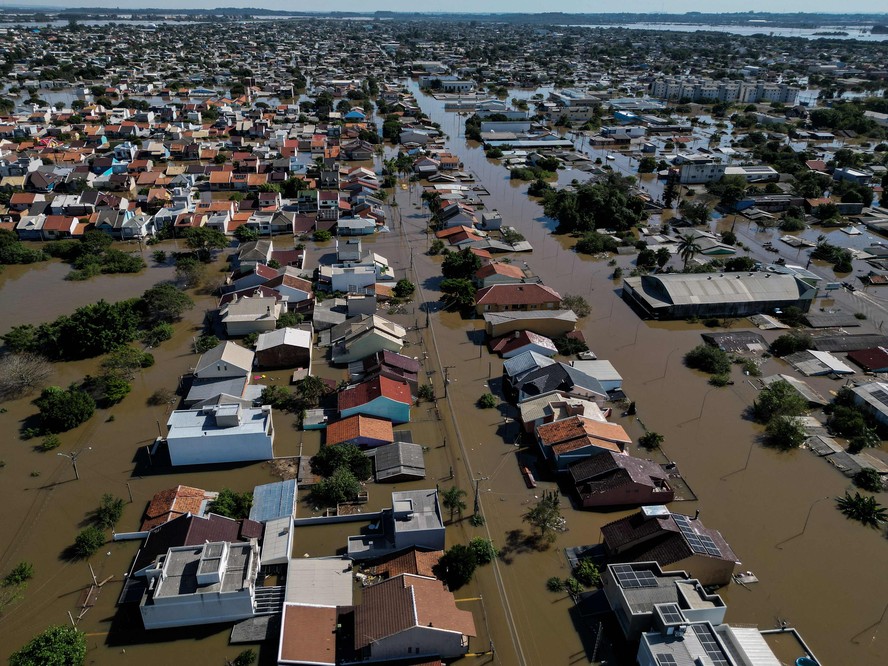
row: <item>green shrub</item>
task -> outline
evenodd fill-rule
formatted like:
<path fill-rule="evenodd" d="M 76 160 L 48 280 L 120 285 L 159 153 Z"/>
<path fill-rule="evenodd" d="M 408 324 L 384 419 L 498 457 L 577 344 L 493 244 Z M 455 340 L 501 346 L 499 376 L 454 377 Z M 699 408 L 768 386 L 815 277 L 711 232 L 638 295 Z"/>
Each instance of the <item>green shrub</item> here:
<path fill-rule="evenodd" d="M 685 355 L 684 359 L 687 366 L 695 369 L 715 375 L 724 375 L 730 373 L 730 360 L 726 352 L 716 347 L 706 344 L 700 344 Z"/>
<path fill-rule="evenodd" d="M 82 558 L 88 558 L 97 552 L 106 542 L 104 530 L 92 525 L 81 530 L 75 539 L 73 551 L 76 556 Z"/>
<path fill-rule="evenodd" d="M 45 436 L 39 448 L 43 451 L 49 451 L 57 448 L 61 445 L 61 441 L 57 434 L 50 434 Z"/>
<path fill-rule="evenodd" d="M 478 400 L 478 406 L 485 409 L 494 408 L 498 403 L 497 399 L 493 394 L 489 393 L 484 393 Z"/>

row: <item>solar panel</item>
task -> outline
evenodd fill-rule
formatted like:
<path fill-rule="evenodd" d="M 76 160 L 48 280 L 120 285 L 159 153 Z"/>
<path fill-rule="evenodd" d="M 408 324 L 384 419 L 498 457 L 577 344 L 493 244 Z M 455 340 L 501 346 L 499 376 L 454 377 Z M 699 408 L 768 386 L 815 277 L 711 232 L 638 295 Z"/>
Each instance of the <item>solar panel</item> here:
<path fill-rule="evenodd" d="M 705 554 L 716 557 L 722 556 L 720 550 L 710 536 L 698 534 L 694 531 L 691 525 L 690 520 L 687 516 L 677 514 L 673 514 L 673 519 L 693 552 L 699 554 Z"/>
<path fill-rule="evenodd" d="M 724 658 L 724 653 L 706 625 L 692 625 L 697 638 L 714 666 L 730 666 L 729 662 Z"/>
<path fill-rule="evenodd" d="M 675 658 L 672 654 L 661 653 L 656 655 L 656 661 L 658 666 L 677 666 L 677 662 Z"/>
<path fill-rule="evenodd" d="M 685 620 L 678 606 L 673 603 L 658 605 L 658 609 L 663 619 L 666 624 L 680 624 Z"/>
<path fill-rule="evenodd" d="M 642 588 L 657 587 L 657 580 L 653 573 L 647 570 L 636 570 L 630 565 L 623 564 L 614 566 L 613 570 L 619 584 L 624 589 L 635 589 Z"/>
<path fill-rule="evenodd" d="M 876 400 L 884 405 L 888 405 L 888 393 L 882 389 L 877 389 L 871 392 L 871 396 Z"/>

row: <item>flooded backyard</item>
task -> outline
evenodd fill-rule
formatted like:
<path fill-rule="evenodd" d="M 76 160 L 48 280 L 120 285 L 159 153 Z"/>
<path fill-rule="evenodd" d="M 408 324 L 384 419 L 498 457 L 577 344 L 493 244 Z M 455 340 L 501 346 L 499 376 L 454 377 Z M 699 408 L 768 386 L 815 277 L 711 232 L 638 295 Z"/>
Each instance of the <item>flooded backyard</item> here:
<path fill-rule="evenodd" d="M 672 504 L 675 511 L 692 514 L 698 507 L 707 526 L 720 530 L 742 561 L 737 570 L 754 572 L 761 583 L 747 587 L 732 585 L 719 591 L 728 604 L 728 621 L 774 628 L 785 622 L 799 630 L 823 664 L 883 665 L 888 649 L 883 613 L 888 595 L 888 577 L 882 576 L 888 544 L 882 534 L 844 519 L 831 500 L 851 485 L 843 475 L 808 451 L 778 452 L 760 445 L 761 428 L 743 415 L 757 392 L 736 369 L 734 386 L 714 389 L 703 376 L 682 366 L 683 353 L 700 343 L 700 325 L 641 321 L 622 300 L 606 260 L 573 253 L 573 239 L 551 235 L 553 223 L 526 194 L 527 183 L 509 180 L 508 171 L 462 139 L 463 116 L 443 112 L 443 103 L 416 91 L 420 105 L 450 137 L 449 146 L 490 193 L 484 200 L 533 244 L 534 252 L 513 257 L 561 294 L 580 294 L 592 304 L 592 313 L 580 326 L 597 357 L 610 360 L 624 378 L 624 391 L 638 406 L 637 417 L 612 417 L 636 440 L 647 428 L 665 435 L 664 452 L 675 461 L 699 501 Z M 479 634 L 470 649 L 496 651 L 478 662 L 524 666 L 589 663 L 593 623 L 574 612 L 568 597 L 546 591 L 546 578 L 571 574 L 562 548 L 599 542 L 600 527 L 628 512 L 576 512 L 562 499 L 568 530 L 546 551 L 531 548 L 521 516 L 543 491 L 557 488 L 534 464 L 533 452 L 518 445 L 514 408 L 479 410 L 474 403 L 487 390 L 501 396 L 502 361 L 479 346 L 481 322 L 440 311 L 436 304 L 441 258 L 426 256 L 428 215 L 419 205 L 419 187 L 398 192 L 389 232 L 366 240 L 367 247 L 388 258 L 397 278 L 408 276 L 421 287 L 417 299 L 400 314 L 381 314 L 415 330 L 404 353 L 422 359 L 438 396 L 437 412 L 426 402 L 413 411 L 414 422 L 401 427 L 426 448 L 427 479 L 397 489 L 457 485 L 467 491 L 470 510 L 476 482 L 486 526 L 474 527 L 460 519 L 448 531 L 448 545 L 479 535 L 489 536 L 505 554 L 456 594 L 460 607 L 474 610 Z M 147 501 L 155 492 L 181 483 L 215 491 L 227 486 L 239 492 L 277 479 L 266 463 L 184 473 L 150 465 L 146 449 L 164 428 L 168 406 L 147 407 L 147 398 L 160 387 L 172 388 L 197 360 L 190 348 L 214 299 L 195 295 L 196 306 L 176 328 L 176 336 L 153 351 L 157 362 L 134 381 L 132 393 L 121 403 L 62 436 L 63 452 L 85 450 L 78 462 L 81 480 L 75 482 L 69 461 L 16 437 L 23 420 L 37 411 L 28 397 L 6 402 L 0 420 L 7 434 L 0 446 L 0 493 L 7 536 L 0 552 L 0 571 L 24 559 L 34 563 L 36 574 L 18 604 L 0 618 L 0 660 L 49 623 L 66 623 L 93 577 L 86 563 L 61 557 L 105 491 L 132 500 L 118 526 L 123 532 L 136 529 Z M 172 659 L 221 664 L 243 648 L 227 645 L 228 628 L 210 627 L 153 638 L 115 616 L 115 599 L 138 546 L 133 542 L 108 543 L 90 562 L 99 582 L 113 575 L 78 626 L 89 634 L 89 664 L 152 664 Z M 53 262 L 31 267 L 8 267 L 0 276 L 0 304 L 9 325 L 46 321 L 100 298 L 115 300 L 137 296 L 154 283 L 170 277 L 172 269 L 152 266 L 137 276 L 108 276 L 81 283 L 63 281 L 69 267 Z M 342 549 L 363 523 L 296 529 L 293 557 L 327 555 Z M 320 445 L 319 435 L 294 430 L 291 416 L 275 414 L 278 455 L 312 454 Z M 64 386 L 97 369 L 98 361 L 58 364 L 52 383 Z M 389 506 L 392 486 L 370 484 L 368 510 Z M 541 481 L 537 489 L 525 487 L 519 465 L 530 464 Z M 842 384 L 816 377 L 809 382 L 825 396 Z M 332 247 L 309 244 L 308 270 Z M 788 365 L 770 358 L 761 367 L 765 375 L 786 371 Z M 317 373 L 334 379 L 343 376 L 317 357 Z M 561 184 L 589 176 L 577 170 L 558 173 Z M 302 501 L 299 515 L 311 515 L 316 509 Z M 620 267 L 631 271 L 631 257 L 618 257 Z M 737 224 L 741 234 L 756 234 L 754 226 Z M 432 304 L 431 328 L 424 328 L 428 304 Z M 509 96 L 530 96 L 536 91 L 512 91 Z M 263 663 L 275 657 L 264 649 Z M 287 381 L 282 373 L 269 381 Z"/>

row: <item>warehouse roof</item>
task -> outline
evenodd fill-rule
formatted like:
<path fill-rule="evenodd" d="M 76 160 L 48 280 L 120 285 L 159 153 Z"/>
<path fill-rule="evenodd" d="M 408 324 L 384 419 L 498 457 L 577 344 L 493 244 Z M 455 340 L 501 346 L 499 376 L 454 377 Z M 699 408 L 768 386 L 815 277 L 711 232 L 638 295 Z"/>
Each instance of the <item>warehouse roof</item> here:
<path fill-rule="evenodd" d="M 670 305 L 713 304 L 729 302 L 783 301 L 800 299 L 804 293 L 798 280 L 794 276 L 756 272 L 751 273 L 697 274 L 678 274 L 648 275 L 637 278 L 626 278 L 625 282 L 634 289 L 643 292 L 653 307 L 665 307 Z"/>

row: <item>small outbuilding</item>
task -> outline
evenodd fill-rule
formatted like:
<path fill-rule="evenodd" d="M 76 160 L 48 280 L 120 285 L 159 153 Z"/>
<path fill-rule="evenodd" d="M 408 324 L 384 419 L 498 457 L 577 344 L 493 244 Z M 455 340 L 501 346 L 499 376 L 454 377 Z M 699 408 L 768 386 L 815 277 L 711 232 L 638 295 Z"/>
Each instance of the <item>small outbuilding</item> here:
<path fill-rule="evenodd" d="M 297 367 L 310 368 L 312 357 L 312 341 L 313 335 L 310 327 L 306 329 L 288 327 L 260 334 L 256 344 L 256 363 L 258 367 L 267 368 L 292 368 Z"/>

